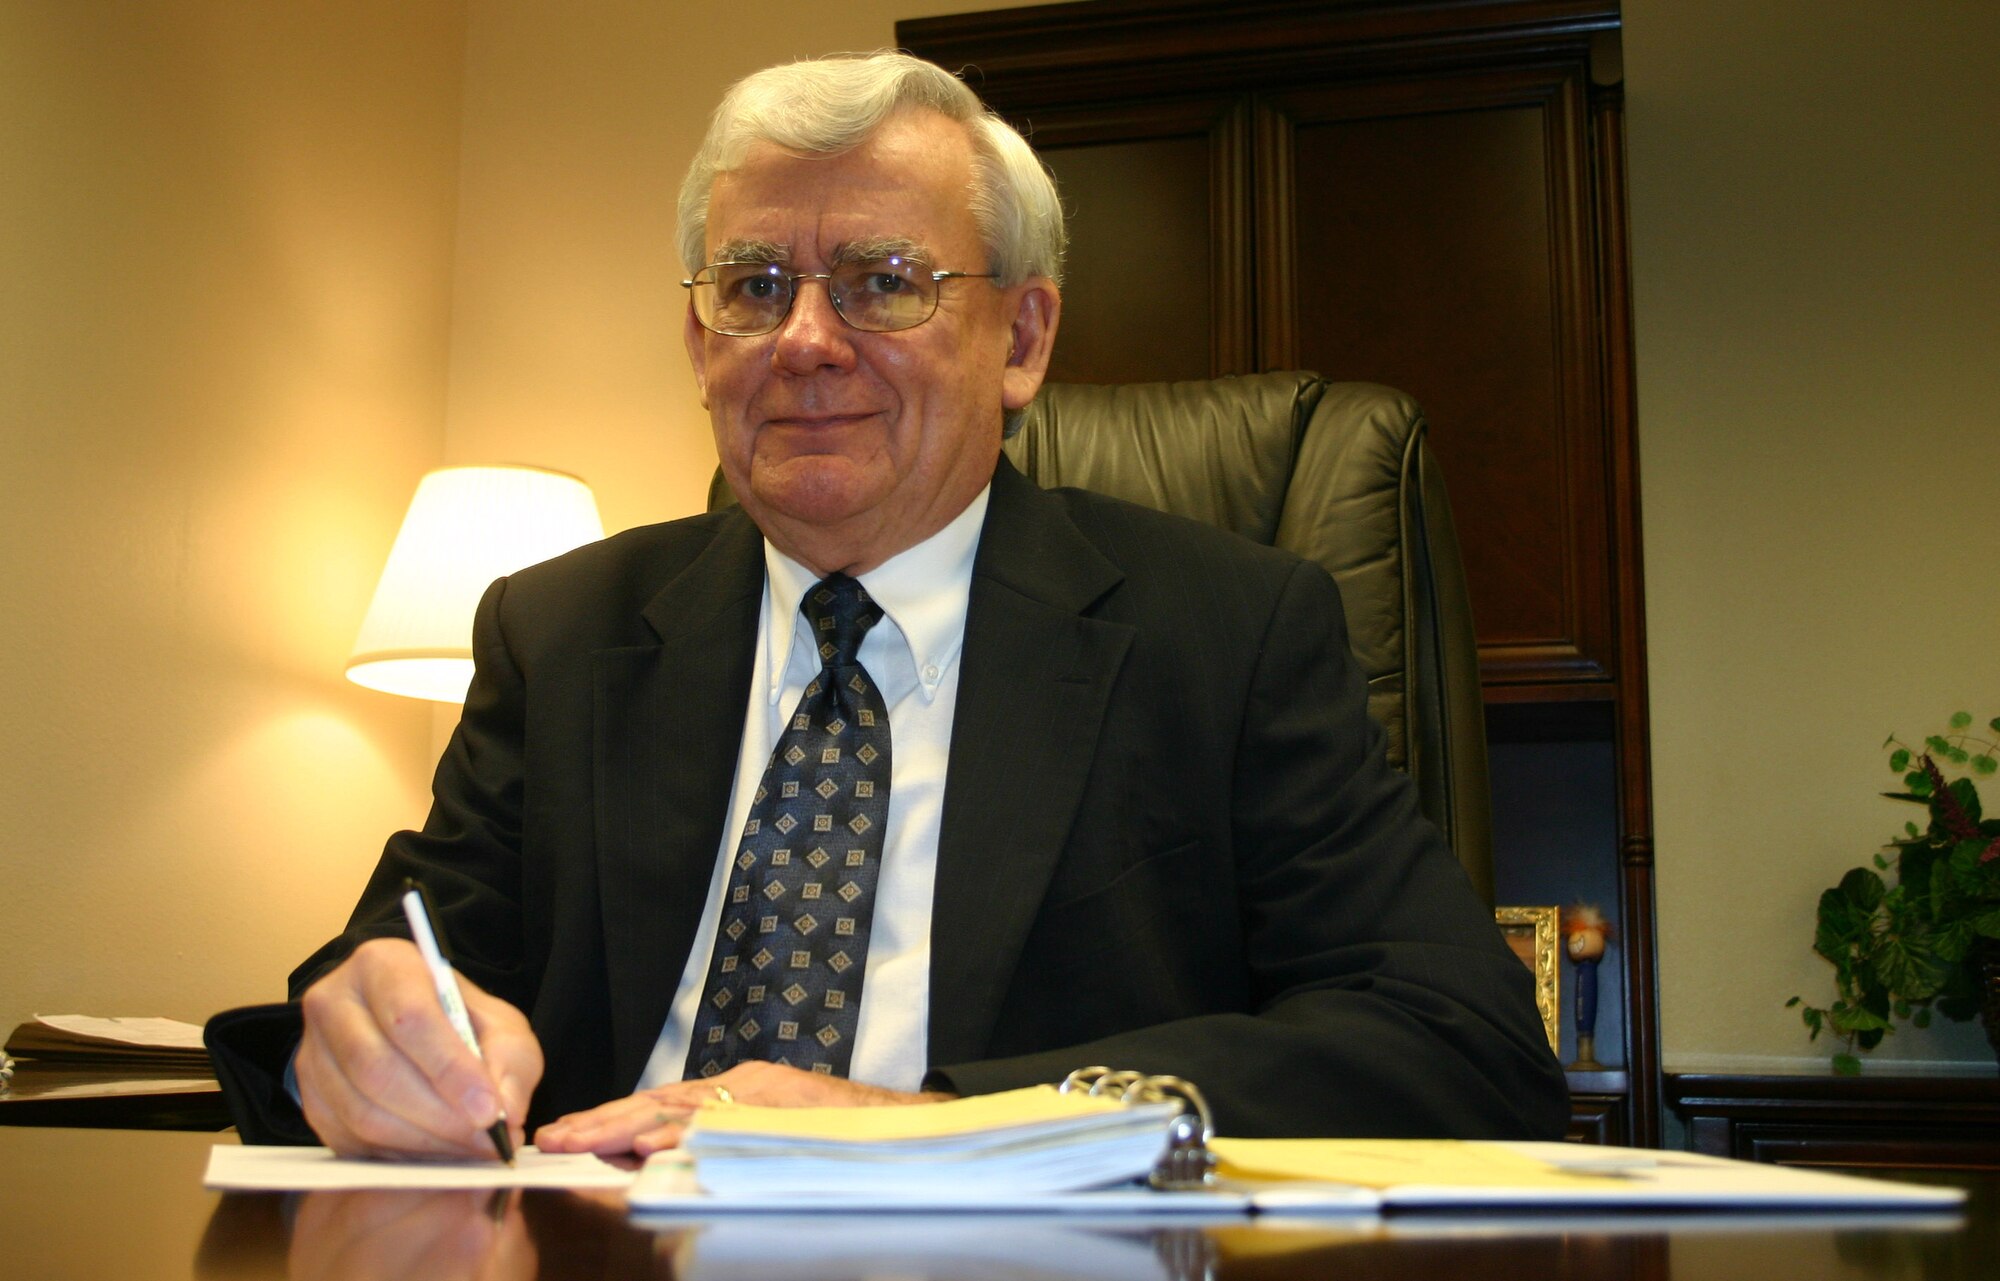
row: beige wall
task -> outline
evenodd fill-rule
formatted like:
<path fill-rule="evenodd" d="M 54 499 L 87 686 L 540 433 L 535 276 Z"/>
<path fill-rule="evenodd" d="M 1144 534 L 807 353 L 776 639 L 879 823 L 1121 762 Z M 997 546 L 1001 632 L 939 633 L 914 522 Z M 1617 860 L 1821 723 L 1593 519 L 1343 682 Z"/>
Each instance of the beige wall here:
<path fill-rule="evenodd" d="M 1985 0 L 1898 5 L 1710 0 L 1625 0 L 1624 11 L 1659 874 L 1663 1041 L 1669 1066 L 1824 1071 L 1826 1043 L 1810 1044 L 1784 1000 L 1797 992 L 1825 1004 L 1832 970 L 1809 951 L 1816 895 L 1901 827 L 1905 808 L 1874 795 L 1894 782 L 1877 747 L 1890 732 L 1924 736 L 1962 706 L 1984 720 L 2000 713 L 2000 568 L 1994 552 L 2000 437 L 2000 157 L 1993 125 L 2000 120 L 2000 9 Z M 1874 1057 L 1993 1062 L 1974 1028 L 1955 1025 L 1930 1035 L 1897 1032 Z"/>
<path fill-rule="evenodd" d="M 362 691 L 341 678 L 345 653 L 415 477 L 440 459 L 464 15 L 460 0 L 338 0 L 251 6 L 228 0 L 3 0 L 0 4 L 0 597 L 0 1034 L 35 1011 L 164 1014 L 190 1019 L 279 991 L 285 971 L 342 919 L 385 830 L 420 817 L 428 719 L 421 708 Z"/>

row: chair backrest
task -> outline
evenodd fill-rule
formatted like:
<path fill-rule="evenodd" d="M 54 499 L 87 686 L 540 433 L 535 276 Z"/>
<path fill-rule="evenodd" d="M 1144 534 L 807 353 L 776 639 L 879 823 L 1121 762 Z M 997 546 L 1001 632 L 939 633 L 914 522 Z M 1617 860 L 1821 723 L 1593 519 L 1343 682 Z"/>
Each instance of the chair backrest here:
<path fill-rule="evenodd" d="M 1492 902 L 1490 793 L 1477 654 L 1460 557 L 1442 481 L 1424 441 L 1426 424 L 1416 401 L 1387 387 L 1285 372 L 1187 382 L 1106 386 L 1047 384 L 1003 447 L 1018 468 L 1041 487 L 1080 487 L 1189 517 L 1324 564 L 1341 588 L 1351 647 L 1368 678 L 1370 712 L 1386 731 L 1390 762 L 1413 776 L 1424 812 L 1443 832 L 1477 891 Z M 710 508 L 735 501 L 719 471 L 710 490 Z"/>
<path fill-rule="evenodd" d="M 1187 516 L 1322 563 L 1341 586 L 1351 646 L 1369 679 L 1371 715 L 1386 729 L 1390 761 L 1415 778 L 1425 814 L 1443 831 L 1477 890 L 1491 903 L 1491 803 L 1477 650 L 1459 550 L 1441 477 L 1425 442 L 1426 420 L 1414 399 L 1386 387 L 1287 372 L 1188 382 L 1113 386 L 1047 385 L 1004 448 L 1023 473 L 1044 487 L 1076 486 Z"/>

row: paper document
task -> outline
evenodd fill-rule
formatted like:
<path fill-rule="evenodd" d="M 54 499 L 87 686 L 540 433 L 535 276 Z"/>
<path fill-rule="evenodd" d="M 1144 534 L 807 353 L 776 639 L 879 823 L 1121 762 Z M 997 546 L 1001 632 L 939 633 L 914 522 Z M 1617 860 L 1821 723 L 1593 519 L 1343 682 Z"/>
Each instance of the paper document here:
<path fill-rule="evenodd" d="M 1163 1192 L 1136 1185 L 1063 1193 L 1006 1188 L 949 1188 L 953 1170 L 938 1166 L 934 1187 L 878 1187 L 866 1198 L 752 1183 L 720 1191 L 706 1186 L 683 1153 L 661 1153 L 650 1160 L 627 1195 L 634 1212 L 686 1219 L 772 1213 L 957 1212 L 1223 1216 L 1260 1213 L 1299 1216 L 1433 1215 L 1527 1208 L 1595 1215 L 1765 1211 L 1773 1213 L 1955 1213 L 1965 1198 L 1962 1190 L 1884 1181 L 1679 1152 L 1552 1143 L 1421 1140 L 1251 1140 L 1215 1138 L 1210 1145 L 1219 1158 L 1217 1185 L 1208 1190 Z"/>
<path fill-rule="evenodd" d="M 71 1036 L 146 1048 L 203 1051 L 202 1026 L 162 1017 L 100 1017 L 77 1015 L 36 1015 L 35 1022 L 46 1028 Z"/>
<path fill-rule="evenodd" d="M 590 1154 L 549 1154 L 530 1146 L 520 1149 L 512 1167 L 495 1160 L 435 1161 L 393 1161 L 340 1157 L 323 1147 L 247 1146 L 218 1144 L 212 1148 L 203 1184 L 210 1189 L 298 1191 L 372 1189 L 473 1189 L 522 1187 L 624 1189 L 635 1176 Z"/>
<path fill-rule="evenodd" d="M 812 1190 L 754 1188 L 717 1195 L 704 1190 L 696 1180 L 693 1163 L 684 1152 L 668 1151 L 651 1156 L 626 1194 L 630 1210 L 650 1221 L 705 1222 L 739 1216 L 799 1215 L 837 1220 L 845 1216 L 907 1215 L 956 1217 L 970 1215 L 1074 1216 L 1083 1218 L 1164 1217 L 1199 1220 L 1239 1218 L 1252 1210 L 1251 1196 L 1239 1190 L 1160 1193 L 1140 1182 L 1080 1191 L 1039 1191 L 981 1185 L 953 1187 L 950 1172 L 940 1172 L 927 1186 L 857 1194 L 824 1184 Z M 1347 1196 L 1351 1212 L 1368 1214 L 1377 1207 L 1377 1194 L 1364 1188 L 1325 1194 L 1322 1212 L 1331 1212 L 1334 1198 Z"/>
<path fill-rule="evenodd" d="M 97 1017 L 78 1015 L 39 1016 L 16 1027 L 6 1040 L 5 1052 L 18 1058 L 54 1062 L 92 1063 L 119 1066 L 142 1066 L 207 1071 L 210 1065 L 200 1026 L 165 1018 L 143 1017 Z"/>
<path fill-rule="evenodd" d="M 1374 1189 L 1383 1210 L 1518 1208 L 1622 1209 L 1951 1208 L 1964 1202 L 1964 1190 L 1893 1182 L 1681 1152 L 1559 1143 L 1414 1140 L 1249 1140 L 1219 1138 L 1212 1141 L 1224 1180 L 1258 1188 L 1252 1199 L 1260 1211 L 1311 1211 L 1322 1187 L 1362 1185 Z"/>
<path fill-rule="evenodd" d="M 719 1197 L 774 1196 L 948 1201 L 1056 1193 L 1128 1182 L 1151 1174 L 1167 1147 L 1168 1128 L 1181 1109 L 1178 1102 L 1124 1104 L 1116 1100 L 1039 1086 L 917 1107 L 793 1108 L 729 1105 L 701 1108 L 682 1140 L 701 1190 Z"/>
<path fill-rule="evenodd" d="M 200 1095 L 220 1094 L 220 1087 L 214 1080 L 182 1076 L 153 1079 L 118 1078 L 104 1081 L 73 1081 L 57 1084 L 47 1084 L 38 1080 L 24 1087 L 20 1081 L 15 1081 L 15 1090 L 22 1097 L 38 1100 L 92 1098 L 123 1098 L 131 1096 L 155 1094 Z"/>

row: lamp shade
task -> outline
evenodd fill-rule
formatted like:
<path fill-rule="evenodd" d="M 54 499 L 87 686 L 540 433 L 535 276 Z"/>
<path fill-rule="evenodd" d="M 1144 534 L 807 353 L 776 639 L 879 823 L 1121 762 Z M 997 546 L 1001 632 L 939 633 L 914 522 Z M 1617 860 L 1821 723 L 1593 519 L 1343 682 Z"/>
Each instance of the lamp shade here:
<path fill-rule="evenodd" d="M 575 477 L 539 468 L 506 465 L 449 467 L 429 472 L 419 483 L 357 637 L 346 670 L 351 681 L 376 690 L 442 702 L 463 702 L 472 675 L 471 624 L 479 599 L 494 579 L 603 537 L 602 525 L 590 487 Z"/>

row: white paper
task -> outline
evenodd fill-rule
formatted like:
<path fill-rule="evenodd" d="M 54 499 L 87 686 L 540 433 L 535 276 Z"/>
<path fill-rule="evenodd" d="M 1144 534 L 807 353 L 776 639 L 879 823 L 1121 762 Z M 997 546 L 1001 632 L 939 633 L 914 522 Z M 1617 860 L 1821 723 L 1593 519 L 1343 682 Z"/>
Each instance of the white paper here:
<path fill-rule="evenodd" d="M 181 1077 L 153 1079 L 131 1079 L 121 1078 L 100 1082 L 81 1082 L 51 1086 L 38 1085 L 21 1097 L 37 1100 L 64 1098 L 119 1097 L 150 1094 L 219 1094 L 220 1088 L 216 1082 L 198 1078 Z"/>
<path fill-rule="evenodd" d="M 71 1034 L 91 1037 L 143 1047 L 203 1050 L 202 1026 L 162 1017 L 100 1017 L 77 1015 L 36 1015 L 35 1021 L 51 1028 Z"/>
<path fill-rule="evenodd" d="M 511 1167 L 495 1159 L 452 1161 L 394 1161 L 340 1157 L 323 1147 L 249 1146 L 217 1144 L 212 1149 L 203 1184 L 210 1189 L 293 1191 L 414 1188 L 429 1189 L 472 1189 L 530 1187 L 624 1189 L 636 1176 L 589 1154 L 550 1154 L 529 1145 L 519 1150 Z"/>
<path fill-rule="evenodd" d="M 714 1196 L 700 1189 L 687 1153 L 676 1148 L 651 1156 L 626 1196 L 630 1208 L 649 1219 L 700 1220 L 738 1215 L 842 1215 L 913 1212 L 951 1216 L 995 1214 L 1086 1217 L 1181 1216 L 1196 1218 L 1238 1218 L 1249 1210 L 1252 1198 L 1242 1190 L 1222 1189 L 1168 1194 L 1137 1185 L 1073 1192 L 965 1191 L 952 1189 L 946 1176 L 925 1195 L 908 1193 L 856 1195 L 830 1191 Z M 1377 1195 L 1369 1190 L 1352 1189 L 1347 1202 L 1356 1213 L 1374 1208 Z"/>

